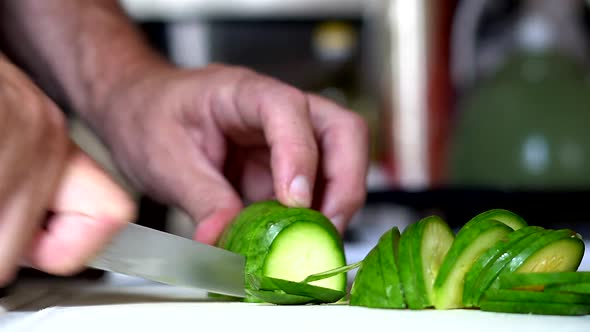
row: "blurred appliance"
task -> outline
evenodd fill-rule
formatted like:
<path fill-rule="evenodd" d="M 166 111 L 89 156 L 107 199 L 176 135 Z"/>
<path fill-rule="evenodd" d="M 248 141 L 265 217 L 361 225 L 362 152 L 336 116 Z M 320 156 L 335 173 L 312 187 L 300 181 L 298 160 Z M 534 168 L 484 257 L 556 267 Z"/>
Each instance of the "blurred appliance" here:
<path fill-rule="evenodd" d="M 458 90 L 457 111 L 453 118 L 453 135 L 450 144 L 448 183 L 455 186 L 488 187 L 512 190 L 565 190 L 590 188 L 590 135 L 586 126 L 590 118 L 588 36 L 584 20 L 585 0 L 554 1 L 548 0 L 524 0 L 520 1 L 464 1 L 458 8 L 454 38 L 454 82 Z M 502 22 L 494 29 L 482 27 L 486 13 L 503 10 Z"/>

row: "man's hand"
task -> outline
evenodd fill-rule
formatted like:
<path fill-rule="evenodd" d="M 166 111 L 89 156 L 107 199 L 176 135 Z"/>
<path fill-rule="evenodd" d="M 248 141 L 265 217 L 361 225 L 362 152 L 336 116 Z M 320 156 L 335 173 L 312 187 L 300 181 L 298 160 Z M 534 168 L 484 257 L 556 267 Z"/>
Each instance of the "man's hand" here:
<path fill-rule="evenodd" d="M 39 82 L 88 121 L 110 148 L 124 173 L 141 189 L 165 202 L 181 207 L 199 224 L 195 239 L 212 244 L 241 206 L 240 193 L 251 201 L 275 196 L 286 205 L 315 207 L 331 218 L 341 231 L 365 199 L 365 179 L 368 161 L 367 127 L 359 116 L 319 97 L 306 94 L 277 81 L 241 68 L 217 66 L 187 71 L 174 68 L 151 49 L 115 0 L 22 0 L 0 2 L 0 38 L 14 59 L 36 74 Z"/>
<path fill-rule="evenodd" d="M 74 273 L 121 227 L 133 217 L 133 205 L 129 198 L 86 156 L 68 139 L 63 116 L 55 104 L 38 90 L 29 79 L 0 55 L 0 286 L 12 280 L 19 264 L 26 264 L 50 273 L 61 274 Z"/>
<path fill-rule="evenodd" d="M 368 129 L 361 117 L 317 96 L 310 95 L 270 78 L 242 68 L 213 65 L 202 69 L 190 71 L 158 68 L 152 71 L 148 70 L 136 81 L 112 96 L 99 117 L 99 130 L 123 170 L 141 189 L 166 202 L 182 207 L 199 223 L 195 239 L 207 243 L 214 243 L 231 218 L 241 207 L 240 194 L 252 201 L 275 197 L 288 206 L 318 207 L 342 231 L 351 217 L 364 202 L 368 154 Z"/>

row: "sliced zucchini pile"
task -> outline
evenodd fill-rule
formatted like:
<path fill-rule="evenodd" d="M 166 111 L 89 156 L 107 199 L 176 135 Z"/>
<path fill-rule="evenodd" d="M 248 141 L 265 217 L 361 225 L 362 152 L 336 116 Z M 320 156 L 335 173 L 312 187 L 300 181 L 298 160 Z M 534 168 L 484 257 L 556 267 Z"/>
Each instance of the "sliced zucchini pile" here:
<path fill-rule="evenodd" d="M 551 229 L 530 225 L 516 213 L 502 209 L 492 209 L 476 215 L 455 234 L 444 220 L 437 216 L 430 216 L 408 226 L 402 232 L 395 226 L 384 233 L 362 261 L 346 266 L 343 243 L 334 226 L 320 213 L 310 209 L 288 208 L 275 201 L 265 201 L 249 205 L 234 221 L 219 240 L 220 247 L 243 254 L 246 258 L 246 301 L 291 305 L 345 302 L 352 306 L 387 309 L 431 309 L 440 310 L 472 308 L 484 311 L 554 315 L 590 315 L 590 271 L 578 271 L 585 250 L 581 235 L 569 229 Z M 346 288 L 347 272 L 359 268 L 349 293 Z"/>
<path fill-rule="evenodd" d="M 428 217 L 408 226 L 402 234 L 399 243 L 398 268 L 402 285 L 389 285 L 403 289 L 404 303 L 397 308 L 422 309 L 430 308 L 440 310 L 470 308 L 480 309 L 484 311 L 555 315 L 590 315 L 590 272 L 578 271 L 585 250 L 581 235 L 569 229 L 549 229 L 529 225 L 519 216 L 509 210 L 495 209 L 481 213 L 470 220 L 454 235 L 443 220 L 435 216 Z M 364 270 L 381 268 L 362 263 L 358 275 Z M 420 231 L 427 224 L 431 225 L 429 233 Z M 356 296 L 363 296 L 363 289 L 356 288 Z M 376 299 L 381 298 L 371 290 L 372 296 Z"/>

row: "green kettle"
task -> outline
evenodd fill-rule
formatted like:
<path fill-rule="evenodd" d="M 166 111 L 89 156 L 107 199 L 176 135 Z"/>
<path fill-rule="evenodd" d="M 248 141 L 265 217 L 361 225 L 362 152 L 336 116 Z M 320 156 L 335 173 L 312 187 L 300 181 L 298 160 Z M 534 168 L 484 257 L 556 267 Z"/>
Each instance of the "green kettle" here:
<path fill-rule="evenodd" d="M 553 51 L 549 50 L 536 53 L 518 53 L 513 56 L 489 79 L 480 83 L 461 103 L 453 125 L 448 158 L 448 180 L 452 186 L 531 190 L 562 190 L 586 188 L 590 186 L 590 86 L 587 69 L 568 57 Z"/>

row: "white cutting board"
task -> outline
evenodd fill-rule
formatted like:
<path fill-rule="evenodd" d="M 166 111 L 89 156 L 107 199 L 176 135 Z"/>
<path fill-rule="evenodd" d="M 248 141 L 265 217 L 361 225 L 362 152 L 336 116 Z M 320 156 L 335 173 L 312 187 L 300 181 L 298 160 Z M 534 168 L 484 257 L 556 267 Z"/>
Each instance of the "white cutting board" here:
<path fill-rule="evenodd" d="M 48 306 L 39 301 L 19 310 L 12 311 L 5 315 L 4 325 L 0 314 L 0 330 L 4 332 L 62 332 L 73 331 L 80 332 L 131 331 L 146 332 L 203 331 L 321 331 L 424 331 L 483 332 L 487 331 L 550 332 L 558 331 L 577 332 L 590 332 L 590 316 L 580 317 L 568 317 L 489 313 L 473 310 L 425 311 L 395 310 L 383 310 L 353 307 L 342 304 L 313 306 L 280 306 L 242 303 L 214 302 L 207 300 L 204 292 L 154 285 L 143 285 L 135 286 L 120 286 L 80 288 L 51 288 L 52 295 L 46 295 L 44 301 L 48 304 L 47 298 L 54 297 L 54 303 Z"/>
<path fill-rule="evenodd" d="M 369 330 L 386 331 L 451 331 L 455 332 L 494 331 L 523 331 L 538 332 L 548 331 L 590 332 L 590 316 L 582 317 L 563 317 L 503 314 L 461 310 L 453 311 L 411 311 L 381 310 L 352 307 L 343 305 L 301 306 L 277 306 L 229 303 L 171 303 L 154 303 L 76 307 L 55 307 L 43 310 L 34 314 L 12 326 L 9 331 L 37 332 L 66 331 L 137 331 L 146 332 L 226 330 L 247 331 L 365 331 Z"/>

